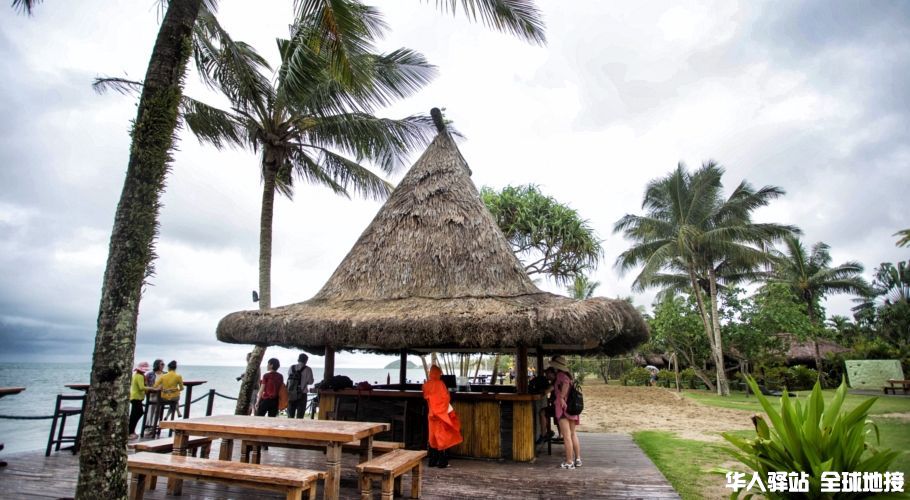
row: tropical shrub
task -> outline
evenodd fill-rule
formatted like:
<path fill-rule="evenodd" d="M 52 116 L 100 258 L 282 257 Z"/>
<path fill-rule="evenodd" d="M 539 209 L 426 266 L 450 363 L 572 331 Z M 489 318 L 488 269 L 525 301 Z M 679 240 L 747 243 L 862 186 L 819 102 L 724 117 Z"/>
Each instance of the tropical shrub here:
<path fill-rule="evenodd" d="M 753 439 L 743 439 L 727 433 L 722 436 L 737 448 L 729 452 L 739 461 L 758 474 L 764 483 L 772 472 L 804 472 L 808 474 L 809 492 L 803 494 L 802 498 L 862 498 L 869 493 L 821 493 L 821 477 L 824 472 L 887 472 L 899 453 L 888 449 L 878 449 L 866 441 L 867 434 L 873 429 L 878 445 L 878 427 L 867 419 L 869 409 L 878 398 L 871 398 L 861 403 L 851 411 L 841 410 L 847 391 L 846 383 L 842 382 L 826 409 L 820 385 L 816 383 L 805 405 L 789 399 L 786 393 L 780 398 L 779 409 L 774 408 L 767 398 L 761 394 L 754 379 L 750 377 L 746 381 L 752 388 L 765 412 L 770 425 L 762 415 L 753 416 L 757 436 Z M 773 492 L 769 490 L 761 494 L 769 498 L 793 498 L 793 492 Z M 746 492 L 741 490 L 733 496 Z"/>
<path fill-rule="evenodd" d="M 662 387 L 675 388 L 676 376 L 674 371 L 665 370 L 661 370 L 658 374 L 657 378 L 658 380 L 658 385 Z M 684 387 L 681 376 L 680 387 Z"/>
<path fill-rule="evenodd" d="M 791 390 L 799 390 L 810 389 L 815 383 L 818 378 L 818 374 L 816 370 L 802 365 L 797 365 L 788 369 L 788 381 L 787 388 Z"/>
<path fill-rule="evenodd" d="M 642 367 L 635 367 L 622 375 L 620 379 L 621 384 L 625 386 L 628 385 L 647 385 L 650 379 L 650 372 L 646 369 Z"/>
<path fill-rule="evenodd" d="M 680 383 L 682 387 L 692 389 L 697 389 L 704 384 L 697 376 L 693 368 L 690 367 L 680 371 Z"/>

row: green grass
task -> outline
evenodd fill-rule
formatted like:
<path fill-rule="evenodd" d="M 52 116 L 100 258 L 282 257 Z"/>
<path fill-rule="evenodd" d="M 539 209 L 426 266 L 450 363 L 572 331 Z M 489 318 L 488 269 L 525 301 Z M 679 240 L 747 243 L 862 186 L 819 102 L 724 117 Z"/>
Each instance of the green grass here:
<path fill-rule="evenodd" d="M 663 431 L 641 431 L 633 433 L 633 439 L 656 465 L 684 500 L 696 500 L 704 498 L 704 491 L 709 487 L 725 484 L 722 476 L 709 473 L 708 470 L 730 460 L 730 456 L 723 451 L 725 444 L 716 444 L 678 438 L 674 433 Z"/>
<path fill-rule="evenodd" d="M 742 392 L 735 392 L 727 397 L 722 397 L 710 392 L 685 390 L 684 395 L 706 405 L 758 412 L 762 412 L 760 405 L 756 397 L 752 395 L 748 396 Z M 910 398 L 898 397 L 879 397 L 869 412 L 873 415 L 888 413 L 897 413 L 910 412 Z M 851 410 L 864 401 L 874 396 L 848 394 L 844 403 L 844 409 Z M 797 396 L 796 400 L 806 400 L 810 391 L 793 391 Z M 832 398 L 835 391 L 832 389 L 823 391 L 826 402 Z M 778 397 L 768 397 L 771 402 L 777 404 Z"/>

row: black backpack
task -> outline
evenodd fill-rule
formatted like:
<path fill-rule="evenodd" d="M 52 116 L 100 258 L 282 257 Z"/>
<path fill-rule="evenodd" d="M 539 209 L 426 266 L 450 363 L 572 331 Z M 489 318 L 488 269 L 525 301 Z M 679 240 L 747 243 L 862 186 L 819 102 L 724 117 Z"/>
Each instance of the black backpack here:
<path fill-rule="evenodd" d="M 291 401 L 295 401 L 300 399 L 302 395 L 300 388 L 300 384 L 302 377 L 302 370 L 297 371 L 296 365 L 292 365 L 288 377 L 287 387 L 289 399 Z"/>
<path fill-rule="evenodd" d="M 567 414 L 574 416 L 580 415 L 583 411 L 584 407 L 583 395 L 579 388 L 575 387 L 577 386 L 573 382 L 570 386 L 566 401 L 567 405 L 566 410 Z"/>

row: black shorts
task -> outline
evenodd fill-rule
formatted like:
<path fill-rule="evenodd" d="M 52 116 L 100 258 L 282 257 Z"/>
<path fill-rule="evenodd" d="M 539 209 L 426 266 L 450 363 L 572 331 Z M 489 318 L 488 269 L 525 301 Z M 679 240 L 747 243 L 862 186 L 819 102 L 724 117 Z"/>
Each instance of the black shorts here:
<path fill-rule="evenodd" d="M 544 415 L 547 417 L 555 418 L 555 407 L 553 406 L 548 406 L 544 408 Z"/>

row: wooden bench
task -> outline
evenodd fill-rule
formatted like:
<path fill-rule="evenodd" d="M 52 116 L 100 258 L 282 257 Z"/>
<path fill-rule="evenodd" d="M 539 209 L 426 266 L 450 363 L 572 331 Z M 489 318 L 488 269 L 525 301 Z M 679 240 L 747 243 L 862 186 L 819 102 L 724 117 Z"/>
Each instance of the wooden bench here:
<path fill-rule="evenodd" d="M 150 441 L 138 442 L 132 445 L 133 449 L 137 452 L 145 452 L 167 454 L 173 452 L 173 438 L 169 437 Z M 210 437 L 196 437 L 190 436 L 186 445 L 187 451 L 191 456 L 208 459 L 209 457 L 213 439 Z M 157 476 L 151 475 L 148 480 L 147 485 L 149 490 L 155 490 L 157 483 Z"/>
<path fill-rule="evenodd" d="M 410 450 L 398 449 L 382 455 L 367 462 L 362 463 L 356 466 L 360 476 L 361 500 L 370 500 L 372 496 L 372 481 L 376 479 L 381 481 L 381 488 L 382 500 L 392 500 L 394 487 L 394 494 L 402 495 L 401 476 L 410 471 L 411 475 L 411 493 L 410 498 L 419 498 L 421 489 L 422 461 L 428 454 L 423 450 Z"/>
<path fill-rule="evenodd" d="M 897 395 L 897 389 L 902 389 L 903 394 L 908 394 L 910 391 L 910 380 L 906 380 L 888 379 L 888 386 L 883 386 L 883 391 L 885 395 L 889 393 Z"/>
<path fill-rule="evenodd" d="M 246 461 L 257 464 L 261 462 L 261 449 L 263 446 L 270 447 L 283 447 L 297 449 L 307 449 L 321 451 L 325 451 L 325 447 L 316 445 L 299 445 L 283 443 L 260 442 L 247 440 L 241 441 L 241 461 Z M 372 451 L 374 455 L 382 455 L 404 447 L 404 443 L 389 441 L 372 441 Z M 367 460 L 358 440 L 342 444 L 342 452 L 361 454 L 362 462 Z"/>
<path fill-rule="evenodd" d="M 129 498 L 133 500 L 141 500 L 144 494 L 147 478 L 151 476 L 163 476 L 176 479 L 214 482 L 248 488 L 281 492 L 286 494 L 287 500 L 302 500 L 305 492 L 310 500 L 315 500 L 317 483 L 322 473 L 315 471 L 286 467 L 252 464 L 146 452 L 140 452 L 128 457 L 128 469 L 132 475 Z"/>

